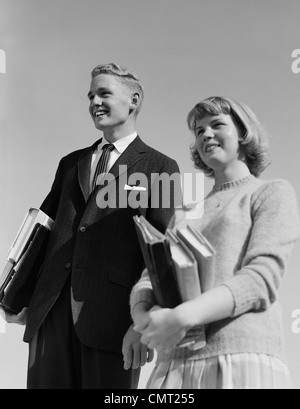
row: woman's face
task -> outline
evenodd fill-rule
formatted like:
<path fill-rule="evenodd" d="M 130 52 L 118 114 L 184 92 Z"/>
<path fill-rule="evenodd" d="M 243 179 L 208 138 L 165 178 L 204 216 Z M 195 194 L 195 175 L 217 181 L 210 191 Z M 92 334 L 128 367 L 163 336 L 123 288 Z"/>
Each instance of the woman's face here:
<path fill-rule="evenodd" d="M 215 171 L 219 169 L 224 169 L 234 163 L 245 159 L 245 155 L 242 151 L 240 143 L 241 139 L 240 131 L 233 121 L 231 116 L 226 114 L 221 114 L 217 115 L 207 115 L 201 119 L 196 120 L 195 134 L 196 140 L 196 148 L 202 160 L 207 166 Z"/>

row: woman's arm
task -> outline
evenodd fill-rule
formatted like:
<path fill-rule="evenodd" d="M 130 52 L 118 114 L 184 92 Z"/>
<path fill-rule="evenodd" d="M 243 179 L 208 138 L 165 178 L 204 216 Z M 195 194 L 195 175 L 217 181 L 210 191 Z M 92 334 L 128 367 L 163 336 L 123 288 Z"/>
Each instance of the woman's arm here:
<path fill-rule="evenodd" d="M 252 228 L 250 237 L 241 268 L 232 278 L 224 283 L 230 290 L 234 299 L 234 309 L 233 316 L 236 317 L 248 312 L 259 312 L 267 310 L 277 299 L 280 286 L 287 267 L 288 260 L 299 236 L 299 212 L 295 192 L 291 185 L 285 181 L 278 180 L 267 183 L 253 195 L 251 207 Z"/>
<path fill-rule="evenodd" d="M 224 319 L 232 316 L 234 308 L 234 300 L 230 290 L 224 286 L 220 286 L 205 293 L 193 300 L 181 304 L 173 309 L 165 309 L 155 306 L 149 311 L 146 310 L 147 307 L 141 304 L 140 310 L 136 316 L 136 325 L 135 329 L 143 334 L 141 341 L 153 349 L 158 347 L 171 348 L 180 342 L 185 336 L 188 330 L 194 326 L 206 324 Z"/>
<path fill-rule="evenodd" d="M 257 312 L 267 309 L 277 298 L 278 289 L 291 251 L 299 235 L 299 226 L 297 201 L 293 189 L 288 182 L 276 181 L 266 185 L 253 197 L 252 214 L 253 225 L 247 251 L 240 271 L 236 275 L 221 286 L 203 294 L 195 300 L 184 303 L 172 310 L 155 307 L 147 313 L 149 323 L 147 328 L 137 327 L 143 334 L 142 341 L 152 347 L 160 345 L 166 347 L 173 346 L 183 338 L 187 330 L 192 326 L 212 323 L 226 318 L 239 316 L 250 311 Z"/>
<path fill-rule="evenodd" d="M 233 297 L 230 290 L 226 286 L 221 286 L 203 294 L 199 297 L 195 299 L 181 304 L 173 309 L 163 309 L 155 305 L 151 283 L 146 269 L 144 271 L 141 278 L 134 287 L 131 294 L 131 313 L 135 325 L 134 329 L 143 334 L 142 341 L 152 349 L 162 344 L 165 347 L 170 347 L 176 345 L 186 334 L 189 329 L 199 324 L 204 324 L 216 321 L 232 316 L 234 305 Z M 150 344 L 147 342 L 151 339 Z"/>

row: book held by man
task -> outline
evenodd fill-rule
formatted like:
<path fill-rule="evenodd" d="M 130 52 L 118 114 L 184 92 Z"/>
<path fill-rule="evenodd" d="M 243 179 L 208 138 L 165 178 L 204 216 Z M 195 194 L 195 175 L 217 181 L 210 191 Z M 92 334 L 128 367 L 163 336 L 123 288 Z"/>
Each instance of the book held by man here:
<path fill-rule="evenodd" d="M 173 308 L 183 302 L 191 300 L 201 295 L 202 290 L 201 277 L 206 275 L 204 271 L 201 275 L 198 267 L 205 268 L 206 263 L 211 266 L 211 259 L 215 254 L 213 247 L 202 237 L 201 232 L 199 237 L 193 233 L 192 238 L 187 234 L 175 232 L 168 229 L 165 235 L 160 232 L 156 229 L 142 216 L 135 216 L 134 219 L 142 251 L 157 304 L 164 308 Z M 204 347 L 206 343 L 204 325 L 190 329 L 179 345 L 180 347 L 187 346 L 191 349 L 196 350 Z M 213 279 L 206 279 L 206 286 L 213 284 Z M 200 265 L 200 252 L 204 260 Z M 208 274 L 213 274 L 211 267 Z M 207 257 L 210 259 L 210 264 L 208 264 Z M 210 256 L 208 257 L 207 251 L 209 250 Z M 196 246 L 197 241 L 200 245 Z M 191 240 L 193 247 L 189 242 Z"/>
<path fill-rule="evenodd" d="M 14 241 L 9 251 L 6 265 L 0 277 L 0 306 L 9 311 L 16 313 L 20 312 L 22 308 L 27 306 L 30 300 L 34 287 L 39 268 L 42 262 L 45 247 L 54 221 L 42 211 L 36 208 L 30 208 L 26 215 Z"/>

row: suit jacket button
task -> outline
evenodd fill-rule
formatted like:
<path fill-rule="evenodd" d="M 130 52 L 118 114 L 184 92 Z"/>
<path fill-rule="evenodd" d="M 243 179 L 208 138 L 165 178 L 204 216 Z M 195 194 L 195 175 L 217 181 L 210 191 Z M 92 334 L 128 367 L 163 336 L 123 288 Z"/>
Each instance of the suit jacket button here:
<path fill-rule="evenodd" d="M 83 233 L 86 232 L 86 227 L 82 226 L 81 226 L 79 230 L 81 230 L 79 231 Z"/>
<path fill-rule="evenodd" d="M 67 263 L 65 266 L 66 269 L 70 269 L 71 267 L 71 263 Z"/>

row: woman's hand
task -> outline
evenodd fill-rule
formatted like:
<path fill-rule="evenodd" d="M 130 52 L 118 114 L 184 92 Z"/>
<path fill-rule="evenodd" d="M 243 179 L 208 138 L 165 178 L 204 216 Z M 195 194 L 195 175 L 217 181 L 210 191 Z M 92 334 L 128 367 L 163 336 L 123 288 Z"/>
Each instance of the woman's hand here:
<path fill-rule="evenodd" d="M 155 305 L 148 313 L 148 325 L 144 328 L 137 328 L 142 334 L 141 342 L 148 346 L 150 349 L 159 348 L 170 349 L 178 344 L 185 336 L 189 328 L 185 322 L 185 320 L 180 311 L 180 309 L 173 309 L 161 308 Z"/>
<path fill-rule="evenodd" d="M 134 310 L 134 314 L 135 330 L 142 333 L 141 342 L 145 344 L 151 349 L 158 348 L 170 349 L 177 345 L 185 336 L 189 329 L 199 325 L 205 325 L 232 317 L 234 309 L 234 299 L 230 290 L 225 286 L 220 286 L 204 293 L 192 300 L 183 303 L 172 309 L 162 308 L 155 306 L 147 311 L 142 303 L 137 305 Z"/>

